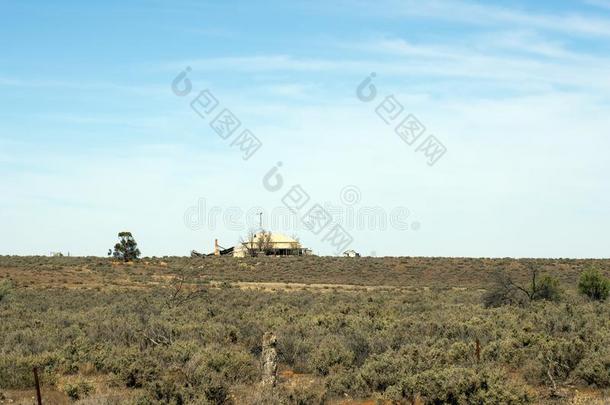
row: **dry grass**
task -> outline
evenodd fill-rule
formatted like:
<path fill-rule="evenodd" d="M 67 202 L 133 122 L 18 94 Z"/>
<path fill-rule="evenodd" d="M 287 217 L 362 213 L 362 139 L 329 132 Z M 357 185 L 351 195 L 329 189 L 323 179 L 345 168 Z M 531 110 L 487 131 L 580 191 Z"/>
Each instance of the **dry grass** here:
<path fill-rule="evenodd" d="M 291 258 L 276 258 L 272 257 L 239 259 L 224 257 L 209 257 L 197 259 L 173 257 L 160 259 L 146 258 L 136 263 L 120 263 L 98 258 L 85 258 L 9 257 L 0 257 L 0 278 L 10 278 L 18 285 L 31 288 L 85 288 L 94 289 L 119 287 L 124 288 L 139 288 L 161 284 L 179 272 L 188 272 L 194 279 L 220 282 L 224 281 L 243 283 L 271 283 L 277 286 L 284 284 L 297 288 L 303 285 L 332 288 L 346 286 L 355 286 L 427 288 L 464 288 L 477 289 L 484 288 L 491 282 L 495 270 L 506 270 L 518 281 L 526 281 L 528 277 L 527 271 L 520 260 L 510 259 L 428 258 L 326 258 L 313 257 Z M 599 268 L 606 276 L 610 276 L 610 260 L 543 259 L 534 261 L 544 270 L 550 272 L 566 285 L 574 285 L 582 271 L 591 266 Z"/>
<path fill-rule="evenodd" d="M 481 297 L 497 270 L 506 270 L 515 280 L 526 283 L 528 275 L 521 261 L 509 259 L 359 258 L 149 258 L 128 265 L 98 258 L 0 257 L 0 280 L 12 280 L 13 295 L 0 304 L 0 394 L 0 403 L 32 403 L 30 367 L 37 364 L 43 371 L 45 403 L 73 404 L 66 394 L 66 386 L 84 382 L 93 388 L 81 404 L 168 403 L 182 396 L 189 403 L 199 403 L 226 389 L 226 400 L 238 404 L 264 403 L 325 403 L 349 405 L 390 402 L 401 397 L 413 404 L 440 399 L 444 393 L 482 382 L 493 388 L 467 394 L 486 397 L 475 403 L 608 403 L 608 387 L 593 385 L 590 381 L 604 382 L 603 362 L 610 344 L 610 305 L 590 303 L 574 291 L 580 272 L 592 265 L 610 276 L 610 260 L 541 260 L 536 262 L 545 272 L 559 279 L 566 293 L 561 303 L 539 302 L 527 307 L 482 308 Z M 280 340 L 280 386 L 272 398 L 257 391 L 257 365 L 261 334 L 268 329 L 276 331 Z M 174 305 L 167 301 L 178 280 L 185 280 L 183 294 L 198 292 L 193 299 Z M 552 397 L 549 369 L 563 398 Z M 475 361 L 475 338 L 481 341 L 481 362 Z"/>

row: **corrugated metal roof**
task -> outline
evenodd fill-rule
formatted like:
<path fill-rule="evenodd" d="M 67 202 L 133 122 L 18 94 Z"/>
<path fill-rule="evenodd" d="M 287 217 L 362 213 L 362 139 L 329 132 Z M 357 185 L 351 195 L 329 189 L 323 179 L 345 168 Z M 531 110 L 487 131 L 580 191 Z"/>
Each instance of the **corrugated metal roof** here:
<path fill-rule="evenodd" d="M 285 243 L 287 244 L 291 244 L 298 243 L 298 241 L 292 238 L 280 233 L 270 232 L 271 236 L 270 241 L 275 244 L 277 243 L 281 244 Z M 255 233 L 254 240 L 255 242 L 259 240 L 263 235 L 264 234 L 269 234 L 269 232 L 263 233 L 264 232 L 260 232 L 256 234 Z"/>

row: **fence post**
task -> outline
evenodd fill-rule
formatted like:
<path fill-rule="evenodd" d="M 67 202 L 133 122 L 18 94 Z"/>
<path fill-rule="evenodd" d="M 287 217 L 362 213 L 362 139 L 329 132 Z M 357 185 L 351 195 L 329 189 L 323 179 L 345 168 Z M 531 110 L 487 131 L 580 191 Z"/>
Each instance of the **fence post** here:
<path fill-rule="evenodd" d="M 33 370 L 36 388 L 37 401 L 38 405 L 42 405 L 42 401 L 38 373 L 37 367 L 33 367 Z"/>
<path fill-rule="evenodd" d="M 274 387 L 277 382 L 277 349 L 276 351 L 277 339 L 274 333 L 268 332 L 263 335 L 262 350 L 262 385 L 268 387 Z"/>

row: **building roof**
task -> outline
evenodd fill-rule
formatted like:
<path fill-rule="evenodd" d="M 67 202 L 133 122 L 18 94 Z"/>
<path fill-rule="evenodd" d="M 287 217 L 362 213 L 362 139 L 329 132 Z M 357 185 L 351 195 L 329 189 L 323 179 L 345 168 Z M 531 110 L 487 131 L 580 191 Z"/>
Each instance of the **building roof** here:
<path fill-rule="evenodd" d="M 262 232 L 262 231 L 253 235 L 252 241 L 248 240 L 244 240 L 236 246 L 233 253 L 237 256 L 243 255 L 247 250 L 249 248 L 257 249 L 259 241 L 263 238 L 263 235 L 270 234 L 270 243 L 268 247 L 272 249 L 302 249 L 300 242 L 292 238 L 280 233 L 268 232 Z M 264 241 L 265 245 L 266 241 Z"/>
<path fill-rule="evenodd" d="M 275 247 L 286 247 L 286 248 L 295 246 L 295 244 L 300 246 L 299 241 L 280 233 L 270 232 L 262 232 L 262 231 L 255 234 L 253 238 L 252 242 L 256 244 L 266 235 L 270 234 L 270 243 Z M 246 245 L 250 243 L 250 239 L 243 242 Z"/>
<path fill-rule="evenodd" d="M 259 232 L 255 234 L 254 240 L 256 241 L 260 239 L 265 234 L 270 234 L 270 241 L 273 243 L 298 243 L 298 241 L 281 233 L 269 232 L 263 233 L 265 232 Z"/>

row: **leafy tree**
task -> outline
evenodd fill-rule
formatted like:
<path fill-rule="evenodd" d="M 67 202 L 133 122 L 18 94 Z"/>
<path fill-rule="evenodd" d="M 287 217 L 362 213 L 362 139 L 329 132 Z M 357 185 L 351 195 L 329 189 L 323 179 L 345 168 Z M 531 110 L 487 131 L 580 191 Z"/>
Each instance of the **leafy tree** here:
<path fill-rule="evenodd" d="M 120 239 L 119 243 L 115 244 L 113 253 L 113 257 L 124 262 L 128 262 L 133 260 L 138 259 L 141 253 L 137 246 L 137 243 L 131 233 L 132 232 L 121 232 L 117 235 Z"/>
<path fill-rule="evenodd" d="M 578 286 L 580 293 L 587 296 L 593 300 L 602 301 L 606 300 L 610 294 L 610 279 L 606 278 L 596 269 L 589 269 L 581 274 Z"/>

